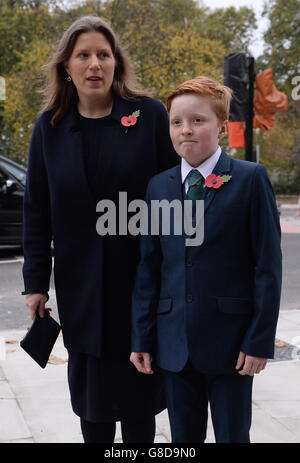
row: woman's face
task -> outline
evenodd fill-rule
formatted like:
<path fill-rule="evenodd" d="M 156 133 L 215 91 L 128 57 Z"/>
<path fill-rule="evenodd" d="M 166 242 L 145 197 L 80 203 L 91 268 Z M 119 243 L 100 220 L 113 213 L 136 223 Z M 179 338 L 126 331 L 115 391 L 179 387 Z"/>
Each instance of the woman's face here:
<path fill-rule="evenodd" d="M 80 100 L 86 100 L 95 101 L 95 99 L 105 99 L 110 95 L 116 63 L 109 41 L 106 38 L 102 33 L 93 31 L 80 34 L 76 42 L 71 55 L 68 61 L 64 63 L 66 71 L 70 75 L 75 86 Z"/>

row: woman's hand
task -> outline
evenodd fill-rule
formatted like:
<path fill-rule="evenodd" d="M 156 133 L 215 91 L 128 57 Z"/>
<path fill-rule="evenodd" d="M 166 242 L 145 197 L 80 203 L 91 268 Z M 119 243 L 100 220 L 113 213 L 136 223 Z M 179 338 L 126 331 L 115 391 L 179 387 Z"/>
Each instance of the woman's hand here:
<path fill-rule="evenodd" d="M 37 294 L 30 294 L 26 295 L 25 302 L 27 307 L 29 308 L 30 312 L 31 319 L 33 320 L 35 316 L 37 310 L 40 317 L 42 318 L 44 317 L 46 312 L 49 312 L 53 309 L 49 308 L 45 308 L 45 305 L 47 301 L 47 297 L 45 294 L 39 293 L 35 293 Z"/>

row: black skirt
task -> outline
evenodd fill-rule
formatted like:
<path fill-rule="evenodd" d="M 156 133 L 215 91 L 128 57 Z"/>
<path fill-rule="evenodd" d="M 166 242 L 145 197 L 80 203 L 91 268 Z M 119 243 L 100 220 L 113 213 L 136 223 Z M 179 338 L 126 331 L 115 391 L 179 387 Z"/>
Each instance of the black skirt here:
<path fill-rule="evenodd" d="M 154 374 L 150 375 L 139 373 L 127 357 L 117 356 L 109 356 L 101 359 L 83 354 L 69 351 L 68 376 L 72 407 L 75 414 L 90 422 L 114 422 L 122 420 L 140 420 L 157 414 L 166 408 L 161 371 L 153 365 Z"/>

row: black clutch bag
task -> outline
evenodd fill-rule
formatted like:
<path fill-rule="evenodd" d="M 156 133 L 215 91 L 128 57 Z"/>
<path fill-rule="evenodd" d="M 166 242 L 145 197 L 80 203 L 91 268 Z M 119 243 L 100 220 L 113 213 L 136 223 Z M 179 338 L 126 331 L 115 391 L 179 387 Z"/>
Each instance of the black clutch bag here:
<path fill-rule="evenodd" d="M 45 317 L 41 318 L 37 311 L 32 325 L 24 337 L 20 342 L 21 347 L 44 369 L 46 366 L 52 350 L 58 336 L 61 328 L 59 324 L 46 312 Z"/>

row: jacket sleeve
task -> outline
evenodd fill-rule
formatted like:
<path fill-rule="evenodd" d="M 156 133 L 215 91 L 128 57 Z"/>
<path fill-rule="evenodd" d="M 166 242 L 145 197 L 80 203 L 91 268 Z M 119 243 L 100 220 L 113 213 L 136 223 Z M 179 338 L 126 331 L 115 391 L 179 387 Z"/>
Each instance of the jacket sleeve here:
<path fill-rule="evenodd" d="M 51 245 L 52 234 L 49 191 L 47 174 L 45 166 L 42 145 L 42 136 L 40 126 L 40 118 L 35 125 L 30 143 L 28 164 L 23 207 L 23 246 L 24 256 L 23 275 L 25 290 L 24 294 L 33 292 L 48 293 L 50 277 L 52 268 Z"/>
<path fill-rule="evenodd" d="M 141 258 L 137 270 L 132 299 L 132 351 L 137 352 L 148 352 L 155 355 L 156 335 L 156 313 L 160 291 L 160 281 L 162 257 L 159 236 L 151 233 L 151 225 L 150 221 L 151 217 L 149 188 L 151 183 L 150 180 L 146 194 L 146 199 L 147 209 L 145 213 L 147 217 L 148 225 L 148 234 L 141 235 L 140 240 L 140 250 Z"/>
<path fill-rule="evenodd" d="M 277 322 L 279 311 L 281 288 L 282 274 L 282 256 L 280 243 L 281 235 L 280 221 L 274 193 L 266 169 L 263 165 L 258 165 L 255 170 L 252 188 L 252 198 L 250 218 L 250 231 L 252 251 L 254 260 L 253 302 L 254 310 L 254 314 L 250 325 L 244 337 L 241 349 L 246 354 L 259 357 L 268 358 L 274 358 L 274 346 Z"/>
<path fill-rule="evenodd" d="M 156 148 L 157 157 L 158 173 L 173 167 L 179 164 L 180 160 L 179 156 L 174 149 L 169 133 L 169 122 L 168 115 L 167 111 L 162 103 L 160 103 L 160 107 L 157 113 L 156 130 L 156 142 L 157 150 Z"/>

